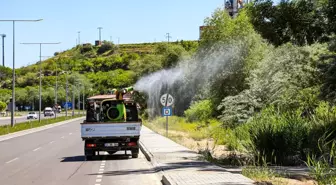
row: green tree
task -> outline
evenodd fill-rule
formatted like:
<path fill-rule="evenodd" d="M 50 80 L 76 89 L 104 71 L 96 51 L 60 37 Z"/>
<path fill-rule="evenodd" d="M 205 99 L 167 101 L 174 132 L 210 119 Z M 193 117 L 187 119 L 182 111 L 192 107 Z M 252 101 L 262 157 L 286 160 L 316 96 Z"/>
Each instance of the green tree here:
<path fill-rule="evenodd" d="M 282 1 L 277 5 L 273 5 L 273 0 L 262 0 L 254 2 L 247 7 L 251 21 L 254 27 L 262 36 L 273 44 L 278 46 L 288 42 L 299 45 L 312 44 L 318 41 L 326 40 L 326 36 L 328 32 L 325 27 L 328 23 L 324 17 L 323 9 L 319 8 L 317 1 L 309 1 L 305 0 L 291 1 L 288 0 Z"/>
<path fill-rule="evenodd" d="M 0 112 L 4 111 L 6 109 L 7 105 L 5 102 L 0 101 Z"/>

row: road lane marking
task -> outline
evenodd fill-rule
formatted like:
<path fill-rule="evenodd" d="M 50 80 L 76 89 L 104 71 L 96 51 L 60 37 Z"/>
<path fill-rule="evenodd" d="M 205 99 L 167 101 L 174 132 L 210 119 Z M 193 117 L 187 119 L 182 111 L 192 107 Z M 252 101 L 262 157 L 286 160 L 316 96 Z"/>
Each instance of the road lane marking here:
<path fill-rule="evenodd" d="M 101 182 L 103 180 L 101 179 L 96 179 L 96 182 Z"/>
<path fill-rule="evenodd" d="M 103 160 L 102 163 L 105 163 L 107 161 Z"/>
<path fill-rule="evenodd" d="M 49 142 L 49 144 L 51 144 L 55 142 L 56 141 L 53 141 Z"/>
<path fill-rule="evenodd" d="M 99 184 L 94 184 L 97 185 L 101 185 Z"/>
<path fill-rule="evenodd" d="M 99 171 L 104 171 L 104 169 L 99 169 Z"/>
<path fill-rule="evenodd" d="M 64 139 L 66 137 L 63 136 L 60 138 Z"/>
<path fill-rule="evenodd" d="M 8 164 L 16 160 L 18 160 L 18 158 L 15 158 L 7 162 L 5 163 Z"/>
<path fill-rule="evenodd" d="M 97 178 L 102 178 L 102 175 L 97 175 Z"/>
<path fill-rule="evenodd" d="M 72 133 L 69 133 L 69 135 L 72 135 Z"/>
<path fill-rule="evenodd" d="M 38 148 L 37 148 L 33 150 L 34 152 L 42 148 L 40 147 Z"/>
<path fill-rule="evenodd" d="M 103 172 L 104 171 L 99 171 L 98 174 L 102 174 Z"/>

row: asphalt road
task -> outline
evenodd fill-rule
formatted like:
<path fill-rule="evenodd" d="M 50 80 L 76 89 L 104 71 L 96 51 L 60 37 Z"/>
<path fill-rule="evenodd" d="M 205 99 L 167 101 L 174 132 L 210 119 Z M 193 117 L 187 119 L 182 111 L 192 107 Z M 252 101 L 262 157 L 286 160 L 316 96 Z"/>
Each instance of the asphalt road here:
<path fill-rule="evenodd" d="M 111 156 L 101 156 L 92 161 L 85 161 L 83 154 L 83 147 L 84 143 L 80 137 L 80 128 L 79 121 L 76 121 L 66 124 L 42 131 L 11 139 L 0 142 L 0 183 L 6 185 L 27 185 L 31 184 L 38 185 L 125 185 L 129 184 L 146 185 L 157 185 L 161 184 L 157 176 L 149 163 L 141 153 L 137 159 L 132 159 L 131 156 L 125 156 L 123 152 L 115 154 Z"/>
<path fill-rule="evenodd" d="M 19 117 L 14 117 L 15 122 L 16 124 L 29 121 L 27 118 L 27 114 Z M 0 121 L 0 126 L 3 125 L 9 125 L 11 122 L 11 118 L 9 117 L 5 117 L 7 118 L 1 118 Z M 50 116 L 44 117 L 43 113 L 42 115 L 41 113 L 41 119 L 47 119 L 54 118 L 54 116 L 52 117 L 48 117 Z M 65 116 L 65 113 L 60 113 L 55 115 L 58 117 L 63 116 Z M 68 113 L 68 116 L 71 116 L 72 114 L 72 112 Z M 76 116 L 78 113 L 79 112 L 75 112 Z M 32 120 L 34 120 L 33 118 Z M 82 112 L 81 113 L 82 115 Z"/>

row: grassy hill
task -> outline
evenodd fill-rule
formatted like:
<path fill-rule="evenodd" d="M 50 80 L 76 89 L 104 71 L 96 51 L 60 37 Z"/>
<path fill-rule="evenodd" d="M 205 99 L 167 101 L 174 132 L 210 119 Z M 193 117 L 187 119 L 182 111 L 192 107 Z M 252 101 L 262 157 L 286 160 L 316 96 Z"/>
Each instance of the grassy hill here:
<path fill-rule="evenodd" d="M 53 57 L 42 61 L 42 67 L 43 105 L 48 106 L 54 103 L 56 79 L 58 84 L 57 92 L 59 103 L 65 102 L 66 77 L 68 78 L 70 93 L 77 92 L 85 90 L 86 95 L 94 94 L 109 88 L 116 88 L 128 86 L 134 84 L 138 78 L 142 76 L 163 68 L 175 64 L 182 55 L 193 53 L 197 49 L 198 41 L 180 41 L 168 43 L 149 43 L 127 44 L 114 45 L 112 42 L 104 41 L 101 46 L 95 46 L 91 44 L 83 44 L 62 52 L 56 52 Z M 37 63 L 16 69 L 16 101 L 18 105 L 37 104 L 39 79 L 39 63 Z M 12 70 L 1 66 L 0 71 L 0 101 L 8 102 L 11 94 L 12 78 Z"/>

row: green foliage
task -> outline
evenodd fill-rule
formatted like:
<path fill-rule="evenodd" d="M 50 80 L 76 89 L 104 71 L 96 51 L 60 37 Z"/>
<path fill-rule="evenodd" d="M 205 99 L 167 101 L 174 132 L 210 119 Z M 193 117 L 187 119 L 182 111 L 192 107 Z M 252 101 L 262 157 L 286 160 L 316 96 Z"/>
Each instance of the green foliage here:
<path fill-rule="evenodd" d="M 97 53 L 98 54 L 100 55 L 108 51 L 113 52 L 114 52 L 115 46 L 114 47 L 113 43 L 107 42 L 105 42 L 98 48 Z"/>
<path fill-rule="evenodd" d="M 162 63 L 161 65 L 162 56 L 158 55 L 147 55 L 140 59 L 130 61 L 130 69 L 135 72 L 137 77 L 144 76 L 162 69 Z"/>
<path fill-rule="evenodd" d="M 4 111 L 6 109 L 7 105 L 5 102 L 0 101 L 0 112 Z"/>
<path fill-rule="evenodd" d="M 205 121 L 211 118 L 213 111 L 212 113 L 213 107 L 212 102 L 209 100 L 203 100 L 201 101 L 195 102 L 191 105 L 189 109 L 184 112 L 186 117 L 189 122 L 198 121 Z"/>
<path fill-rule="evenodd" d="M 263 60 L 258 63 L 257 68 L 251 71 L 248 80 L 249 89 L 247 89 L 235 96 L 229 96 L 223 99 L 218 109 L 223 113 L 220 116 L 221 120 L 225 123 L 233 124 L 239 122 L 244 122 L 264 107 L 268 105 L 276 105 L 285 110 L 288 109 L 295 109 L 303 105 L 309 107 L 301 107 L 304 109 L 310 109 L 317 101 L 317 96 L 313 97 L 307 97 L 308 93 L 314 93 L 318 95 L 317 88 L 320 81 L 318 77 L 320 73 L 317 67 L 320 55 L 328 52 L 327 46 L 318 44 L 305 47 L 298 47 L 290 44 L 287 44 L 269 51 Z M 304 105 L 305 101 L 311 99 L 311 105 Z"/>
<path fill-rule="evenodd" d="M 93 51 L 93 48 L 91 44 L 86 44 L 82 46 L 80 51 L 82 54 Z"/>
<path fill-rule="evenodd" d="M 308 130 L 306 121 L 300 117 L 300 113 L 280 113 L 275 110 L 271 107 L 263 110 L 261 114 L 253 118 L 249 123 L 249 130 L 250 136 L 251 146 L 249 146 L 253 153 L 256 158 L 255 161 L 262 161 L 259 157 L 265 157 L 267 161 L 274 163 L 285 165 L 291 164 L 291 163 L 295 164 L 297 162 L 294 157 L 301 157 L 302 159 L 301 153 L 304 147 L 304 140 L 307 136 Z"/>
<path fill-rule="evenodd" d="M 323 41 L 327 39 L 325 36 L 331 32 L 327 27 L 328 23 L 334 21 L 331 19 L 326 19 L 325 14 L 327 6 L 320 8 L 318 4 L 313 1 L 300 0 L 296 1 L 281 1 L 277 6 L 273 5 L 273 1 L 269 0 L 263 0 L 259 1 L 256 1 L 247 7 L 248 13 L 251 19 L 251 22 L 256 30 L 266 39 L 270 41 L 273 44 L 277 46 L 290 42 L 299 45 L 312 44 L 318 41 Z"/>
<path fill-rule="evenodd" d="M 205 25 L 207 28 L 202 32 L 200 44 L 207 46 L 216 42 L 221 41 L 225 41 L 234 40 L 238 38 L 241 38 L 246 36 L 255 34 L 255 31 L 253 30 L 253 26 L 250 22 L 248 16 L 246 15 L 246 11 L 241 11 L 239 15 L 238 15 L 236 19 L 231 19 L 231 18 L 226 11 L 220 9 L 216 9 L 212 16 L 205 19 Z"/>

